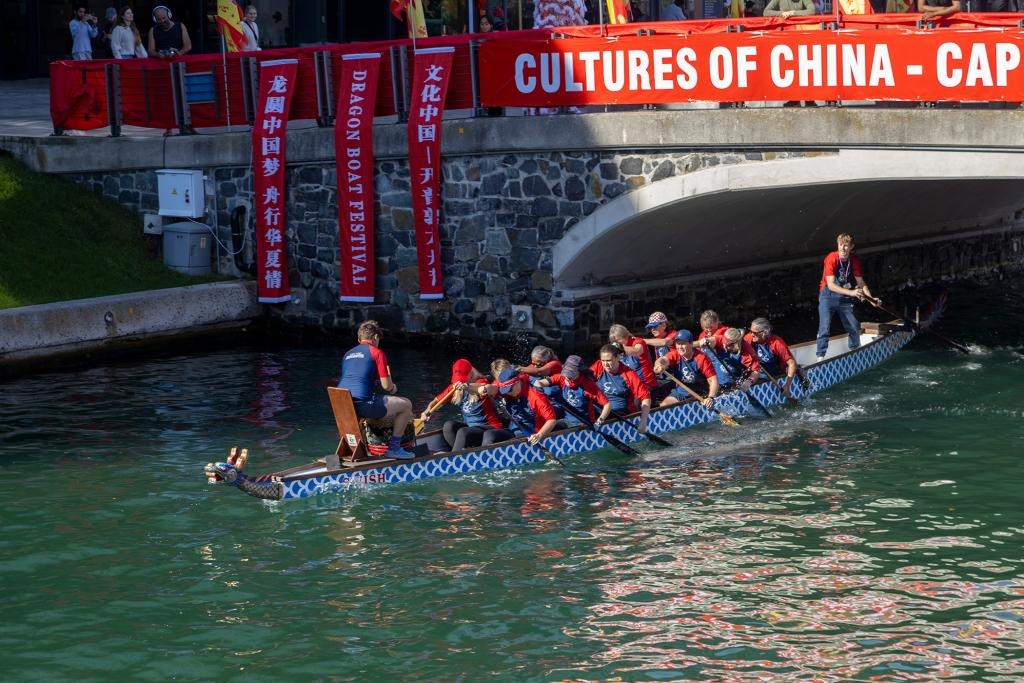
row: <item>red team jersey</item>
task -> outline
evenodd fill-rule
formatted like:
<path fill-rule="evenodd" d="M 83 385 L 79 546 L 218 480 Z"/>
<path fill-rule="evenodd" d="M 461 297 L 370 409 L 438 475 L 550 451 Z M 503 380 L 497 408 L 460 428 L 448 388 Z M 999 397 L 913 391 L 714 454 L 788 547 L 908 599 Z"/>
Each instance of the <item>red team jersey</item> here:
<path fill-rule="evenodd" d="M 700 352 L 694 352 L 693 358 L 696 362 L 697 368 L 705 378 L 711 379 L 717 376 L 713 365 L 706 355 Z M 663 357 L 669 364 L 669 369 L 678 365 L 682 359 L 681 355 L 677 349 L 673 349 Z"/>
<path fill-rule="evenodd" d="M 825 257 L 822 277 L 819 287 L 819 292 L 827 287 L 826 277 L 832 276 L 836 279 L 836 283 L 847 288 L 852 288 L 856 277 L 862 277 L 861 265 L 857 256 L 851 254 L 845 262 L 841 261 L 838 251 L 833 251 Z"/>
<path fill-rule="evenodd" d="M 596 419 L 596 412 L 594 408 L 594 404 L 602 406 L 608 403 L 608 399 L 594 381 L 581 375 L 575 380 L 570 380 L 560 374 L 554 374 L 549 379 L 553 386 L 557 386 L 564 389 L 582 389 L 584 397 L 588 399 L 589 411 L 589 417 L 592 422 Z"/>
<path fill-rule="evenodd" d="M 500 429 L 504 427 L 494 405 L 493 400 L 489 395 L 479 396 L 483 416 L 486 421 L 491 427 Z M 439 404 L 442 399 L 453 387 L 455 383 L 451 383 L 433 399 L 435 404 Z M 475 385 L 488 384 L 487 379 L 482 377 L 476 380 Z M 476 387 L 472 387 L 467 390 L 475 392 Z M 437 405 L 438 409 L 441 406 Z"/>
<path fill-rule="evenodd" d="M 750 343 L 745 340 L 741 340 L 739 360 L 743 367 L 751 373 L 756 373 L 760 372 L 760 365 L 756 351 Z M 714 347 L 720 358 L 728 359 L 729 355 L 724 346 L 724 338 L 718 336 Z"/>
<path fill-rule="evenodd" d="M 590 368 L 591 372 L 597 377 L 599 389 L 602 375 L 609 375 L 612 379 L 623 381 L 630 396 L 626 410 L 633 412 L 639 409 L 639 403 L 646 399 L 650 399 L 650 393 L 647 387 L 634 371 L 620 362 L 618 372 L 613 375 L 605 371 L 602 361 L 598 360 Z M 602 391 L 608 396 L 607 392 Z"/>
<path fill-rule="evenodd" d="M 631 356 L 640 363 L 640 377 L 646 387 L 653 387 L 657 386 L 657 380 L 653 371 L 653 363 L 647 349 L 646 342 L 640 337 L 631 336 L 626 342 L 625 347 L 635 349 L 639 348 L 642 353 L 638 356 Z"/>
<path fill-rule="evenodd" d="M 744 343 L 752 346 L 763 345 L 767 346 L 779 363 L 780 367 L 785 366 L 793 357 L 787 345 L 782 338 L 777 335 L 770 335 L 765 342 L 755 342 L 753 335 L 748 332 L 743 339 Z"/>

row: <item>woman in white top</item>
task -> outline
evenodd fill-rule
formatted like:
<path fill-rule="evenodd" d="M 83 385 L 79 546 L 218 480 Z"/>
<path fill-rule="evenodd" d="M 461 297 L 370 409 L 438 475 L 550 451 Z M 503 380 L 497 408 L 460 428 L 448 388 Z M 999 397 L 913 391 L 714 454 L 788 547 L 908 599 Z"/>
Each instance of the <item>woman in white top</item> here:
<path fill-rule="evenodd" d="M 244 51 L 254 51 L 261 50 L 260 43 L 259 29 L 256 23 L 257 17 L 257 11 L 256 7 L 252 5 L 247 5 L 245 12 L 245 17 L 242 23 L 242 27 L 246 40 Z"/>
<path fill-rule="evenodd" d="M 135 58 L 136 57 L 143 58 L 149 56 L 142 44 L 141 36 L 133 20 L 133 11 L 130 6 L 121 7 L 118 17 L 118 23 L 111 34 L 111 51 L 115 59 Z"/>

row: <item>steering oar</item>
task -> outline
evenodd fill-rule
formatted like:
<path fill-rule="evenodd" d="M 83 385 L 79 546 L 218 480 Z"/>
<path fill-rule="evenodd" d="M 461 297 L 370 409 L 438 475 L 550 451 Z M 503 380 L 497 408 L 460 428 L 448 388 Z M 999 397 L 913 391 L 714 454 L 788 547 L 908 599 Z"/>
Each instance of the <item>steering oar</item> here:
<path fill-rule="evenodd" d="M 923 327 L 886 307 L 882 305 L 881 300 L 865 295 L 863 298 L 876 308 L 886 313 L 896 319 L 902 320 L 913 329 L 918 332 L 923 331 L 931 334 L 958 351 L 967 355 L 972 354 L 969 348 L 947 337 L 928 327 Z"/>

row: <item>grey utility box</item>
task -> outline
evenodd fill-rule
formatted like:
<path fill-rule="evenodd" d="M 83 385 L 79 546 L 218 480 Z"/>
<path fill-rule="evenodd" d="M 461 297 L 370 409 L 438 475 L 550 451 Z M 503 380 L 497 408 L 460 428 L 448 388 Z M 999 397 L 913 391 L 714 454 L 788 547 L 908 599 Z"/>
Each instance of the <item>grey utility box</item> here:
<path fill-rule="evenodd" d="M 189 275 L 204 275 L 211 273 L 211 244 L 212 236 L 210 228 L 204 224 L 188 221 L 163 225 L 163 251 L 164 263 L 170 268 Z"/>

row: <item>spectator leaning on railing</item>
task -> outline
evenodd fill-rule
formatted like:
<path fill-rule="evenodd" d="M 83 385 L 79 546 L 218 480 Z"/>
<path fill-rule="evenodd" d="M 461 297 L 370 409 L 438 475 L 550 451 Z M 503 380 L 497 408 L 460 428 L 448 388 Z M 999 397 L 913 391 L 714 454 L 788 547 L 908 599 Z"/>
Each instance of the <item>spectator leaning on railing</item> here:
<path fill-rule="evenodd" d="M 111 51 L 115 59 L 142 58 L 147 57 L 147 50 L 143 47 L 141 36 L 134 22 L 133 10 L 128 6 L 124 6 L 120 11 L 117 25 L 113 30 L 111 38 Z"/>
<path fill-rule="evenodd" d="M 959 0 L 917 0 L 918 11 L 922 14 L 922 20 L 930 20 L 954 14 L 961 10 L 961 5 Z"/>
<path fill-rule="evenodd" d="M 148 51 L 151 56 L 162 58 L 167 58 L 186 54 L 191 51 L 192 44 L 186 27 L 179 22 L 172 21 L 173 16 L 171 10 L 162 4 L 153 8 L 152 17 L 154 25 L 150 30 L 148 36 Z"/>
<path fill-rule="evenodd" d="M 814 15 L 816 12 L 813 0 L 771 0 L 763 11 L 763 16 L 778 16 L 783 18 L 787 18 L 791 16 L 807 16 Z"/>

